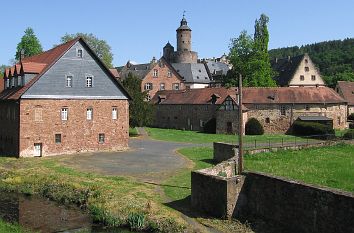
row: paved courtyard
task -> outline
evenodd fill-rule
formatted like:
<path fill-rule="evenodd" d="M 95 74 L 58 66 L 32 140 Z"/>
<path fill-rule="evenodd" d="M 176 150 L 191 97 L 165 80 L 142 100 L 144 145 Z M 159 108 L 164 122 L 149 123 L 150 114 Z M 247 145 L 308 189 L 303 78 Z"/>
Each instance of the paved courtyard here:
<path fill-rule="evenodd" d="M 88 172 L 94 172 L 106 175 L 113 175 L 118 176 L 122 175 L 126 176 L 130 176 L 141 179 L 145 181 L 158 182 L 162 180 L 165 174 L 166 175 L 172 174 L 181 168 L 189 166 L 190 162 L 176 152 L 177 149 L 183 147 L 196 146 L 192 144 L 168 142 L 153 140 L 146 137 L 140 138 L 131 138 L 129 142 L 130 150 L 119 152 L 105 152 L 89 153 L 65 157 L 61 161 L 64 165 Z"/>

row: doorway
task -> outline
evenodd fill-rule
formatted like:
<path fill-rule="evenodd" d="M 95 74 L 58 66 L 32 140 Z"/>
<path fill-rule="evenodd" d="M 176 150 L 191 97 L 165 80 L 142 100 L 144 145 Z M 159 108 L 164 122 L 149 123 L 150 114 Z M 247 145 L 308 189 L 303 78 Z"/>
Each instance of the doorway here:
<path fill-rule="evenodd" d="M 34 146 L 34 157 L 41 157 L 42 155 L 42 143 L 35 143 Z"/>

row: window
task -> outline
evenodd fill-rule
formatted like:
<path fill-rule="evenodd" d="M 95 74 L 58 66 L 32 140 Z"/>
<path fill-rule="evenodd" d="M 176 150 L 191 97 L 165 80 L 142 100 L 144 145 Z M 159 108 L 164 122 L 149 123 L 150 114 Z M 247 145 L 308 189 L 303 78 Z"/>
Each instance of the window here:
<path fill-rule="evenodd" d="M 105 141 L 105 134 L 101 133 L 100 132 L 98 139 L 99 143 L 104 143 Z"/>
<path fill-rule="evenodd" d="M 146 101 L 150 101 L 151 100 L 151 96 L 149 95 L 146 96 Z"/>
<path fill-rule="evenodd" d="M 61 134 L 55 134 L 55 142 L 56 144 L 60 144 L 61 142 Z"/>
<path fill-rule="evenodd" d="M 72 87 L 72 85 L 73 77 L 71 76 L 66 76 L 66 87 Z"/>
<path fill-rule="evenodd" d="M 310 110 L 310 106 L 309 105 L 305 105 L 305 110 L 308 111 Z"/>
<path fill-rule="evenodd" d="M 165 83 L 161 83 L 160 86 L 160 90 L 165 90 Z"/>
<path fill-rule="evenodd" d="M 300 75 L 300 80 L 303 81 L 304 81 L 305 78 L 304 75 Z"/>
<path fill-rule="evenodd" d="M 174 83 L 173 86 L 173 90 L 179 90 L 179 83 Z"/>
<path fill-rule="evenodd" d="M 309 67 L 306 66 L 305 69 L 306 72 L 309 72 Z"/>
<path fill-rule="evenodd" d="M 316 76 L 314 75 L 312 75 L 311 78 L 312 81 L 315 81 L 316 80 Z"/>
<path fill-rule="evenodd" d="M 93 81 L 93 77 L 91 76 L 87 76 L 86 79 L 86 87 L 92 87 Z"/>
<path fill-rule="evenodd" d="M 270 122 L 270 118 L 268 116 L 266 119 L 265 117 L 265 122 L 269 124 Z"/>
<path fill-rule="evenodd" d="M 151 83 L 145 83 L 144 88 L 144 90 L 152 90 L 153 88 L 153 84 Z"/>
<path fill-rule="evenodd" d="M 65 121 L 68 119 L 68 108 L 62 108 L 61 111 L 61 118 L 64 122 Z"/>
<path fill-rule="evenodd" d="M 172 73 L 171 70 L 168 70 L 167 76 L 170 78 L 172 77 Z"/>
<path fill-rule="evenodd" d="M 158 71 L 159 70 L 155 69 L 153 71 L 153 77 L 158 77 Z"/>
<path fill-rule="evenodd" d="M 205 126 L 205 122 L 202 120 L 200 120 L 200 127 L 204 127 Z"/>
<path fill-rule="evenodd" d="M 88 120 L 92 120 L 93 116 L 93 109 L 92 108 L 88 108 L 86 114 L 86 119 Z"/>
<path fill-rule="evenodd" d="M 82 58 L 83 56 L 83 51 L 80 47 L 78 50 L 77 48 L 77 56 L 78 58 Z"/>
<path fill-rule="evenodd" d="M 280 114 L 284 116 L 286 115 L 286 106 L 285 105 L 281 105 L 280 108 Z"/>
<path fill-rule="evenodd" d="M 118 112 L 117 107 L 112 107 L 112 119 L 115 120 L 116 120 L 118 116 Z"/>
<path fill-rule="evenodd" d="M 305 59 L 305 63 L 307 64 L 308 63 L 308 59 Z"/>
<path fill-rule="evenodd" d="M 35 113 L 34 120 L 37 122 L 42 121 L 42 108 L 37 107 L 36 109 L 35 107 Z"/>
<path fill-rule="evenodd" d="M 233 101 L 231 99 L 227 99 L 224 103 L 224 108 L 226 111 L 230 111 L 235 110 L 235 107 Z"/>

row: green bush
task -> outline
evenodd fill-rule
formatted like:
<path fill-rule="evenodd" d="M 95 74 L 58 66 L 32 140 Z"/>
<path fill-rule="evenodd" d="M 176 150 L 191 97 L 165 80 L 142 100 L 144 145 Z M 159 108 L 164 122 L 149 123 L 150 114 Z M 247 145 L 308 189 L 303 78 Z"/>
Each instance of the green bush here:
<path fill-rule="evenodd" d="M 303 136 L 323 135 L 334 135 L 335 133 L 334 129 L 329 126 L 319 123 L 313 122 L 309 122 L 295 121 L 293 124 L 292 128 L 292 132 L 294 135 Z"/>
<path fill-rule="evenodd" d="M 352 113 L 348 116 L 348 120 L 354 121 L 354 113 Z"/>
<path fill-rule="evenodd" d="M 128 223 L 131 230 L 140 230 L 144 229 L 145 218 L 145 214 L 141 213 L 137 213 L 133 212 L 135 213 L 130 213 L 128 217 Z"/>
<path fill-rule="evenodd" d="M 343 136 L 344 139 L 354 139 L 354 130 L 352 129 L 351 129 L 346 132 L 345 133 Z"/>
<path fill-rule="evenodd" d="M 349 125 L 349 129 L 354 129 L 354 123 L 350 123 Z"/>
<path fill-rule="evenodd" d="M 245 126 L 245 134 L 248 135 L 262 135 L 264 134 L 264 130 L 262 125 L 260 123 L 256 118 L 250 118 L 247 122 Z"/>

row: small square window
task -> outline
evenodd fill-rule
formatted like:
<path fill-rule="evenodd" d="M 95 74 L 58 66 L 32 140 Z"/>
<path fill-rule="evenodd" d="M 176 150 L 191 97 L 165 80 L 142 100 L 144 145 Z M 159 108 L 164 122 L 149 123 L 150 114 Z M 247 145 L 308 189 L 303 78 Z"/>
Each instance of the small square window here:
<path fill-rule="evenodd" d="M 308 111 L 310 110 L 310 106 L 309 105 L 305 105 L 305 110 Z"/>
<path fill-rule="evenodd" d="M 312 75 L 311 78 L 312 81 L 315 81 L 316 80 L 316 76 L 314 75 Z"/>
<path fill-rule="evenodd" d="M 300 80 L 303 81 L 304 81 L 305 78 L 304 75 L 300 75 Z"/>
<path fill-rule="evenodd" d="M 265 121 L 268 125 L 270 122 L 270 118 L 268 116 L 266 119 L 265 117 Z"/>
<path fill-rule="evenodd" d="M 160 90 L 165 90 L 165 83 L 161 83 L 160 86 Z"/>
<path fill-rule="evenodd" d="M 172 77 L 172 73 L 171 70 L 168 70 L 167 76 L 170 78 Z"/>
<path fill-rule="evenodd" d="M 86 87 L 92 87 L 93 81 L 93 77 L 89 76 L 87 77 L 86 78 Z"/>
<path fill-rule="evenodd" d="M 306 73 L 307 72 L 309 71 L 309 67 L 306 66 L 305 69 Z"/>
<path fill-rule="evenodd" d="M 60 144 L 61 142 L 61 134 L 55 134 L 55 142 L 56 144 Z"/>
<path fill-rule="evenodd" d="M 105 134 L 101 133 L 100 132 L 98 139 L 99 143 L 104 143 L 105 141 Z"/>
<path fill-rule="evenodd" d="M 174 83 L 173 86 L 173 90 L 179 90 L 179 83 Z"/>
<path fill-rule="evenodd" d="M 77 56 L 78 58 L 82 58 L 83 56 L 83 50 L 81 49 L 77 49 Z"/>

